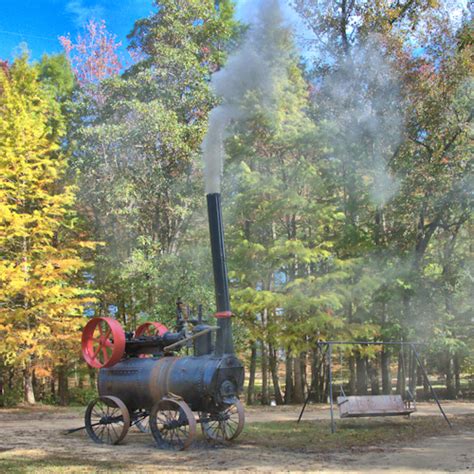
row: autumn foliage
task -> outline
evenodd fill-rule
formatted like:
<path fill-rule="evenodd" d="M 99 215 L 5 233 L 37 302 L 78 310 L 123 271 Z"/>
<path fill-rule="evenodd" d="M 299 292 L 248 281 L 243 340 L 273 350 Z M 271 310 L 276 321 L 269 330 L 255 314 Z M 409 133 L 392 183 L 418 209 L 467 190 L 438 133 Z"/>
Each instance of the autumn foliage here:
<path fill-rule="evenodd" d="M 62 365 L 78 350 L 78 331 L 83 323 L 84 304 L 90 301 L 81 281 L 81 272 L 86 268 L 79 249 L 92 245 L 79 239 L 75 232 L 74 199 L 74 187 L 62 185 L 67 160 L 60 148 L 60 140 L 65 131 L 64 120 L 58 108 L 53 107 L 50 92 L 43 87 L 38 78 L 38 67 L 28 65 L 28 59 L 25 55 L 15 61 L 8 71 L 0 70 L 0 225 L 0 245 L 2 252 L 0 263 L 0 356 L 5 364 L 21 368 L 25 377 L 25 397 L 30 402 L 34 401 L 31 383 L 33 372 L 40 376 L 50 373 L 55 366 Z"/>

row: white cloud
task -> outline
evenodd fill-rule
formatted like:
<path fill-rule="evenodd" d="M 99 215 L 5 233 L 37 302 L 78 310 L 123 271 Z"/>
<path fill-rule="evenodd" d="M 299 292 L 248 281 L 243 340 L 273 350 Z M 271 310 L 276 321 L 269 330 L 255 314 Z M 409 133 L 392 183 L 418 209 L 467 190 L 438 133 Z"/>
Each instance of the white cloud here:
<path fill-rule="evenodd" d="M 69 0 L 66 5 L 65 10 L 72 15 L 77 26 L 83 26 L 88 20 L 93 18 L 98 19 L 103 17 L 104 11 L 103 7 L 99 5 L 85 6 L 82 0 Z"/>

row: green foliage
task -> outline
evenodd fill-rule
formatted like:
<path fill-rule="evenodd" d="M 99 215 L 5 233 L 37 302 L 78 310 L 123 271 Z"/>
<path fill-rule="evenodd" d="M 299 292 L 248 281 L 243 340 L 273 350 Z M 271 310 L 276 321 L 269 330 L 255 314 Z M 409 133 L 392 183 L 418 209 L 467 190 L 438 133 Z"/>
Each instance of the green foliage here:
<path fill-rule="evenodd" d="M 232 3 L 222 1 L 218 10 L 212 1 L 187 1 L 185 6 L 170 1 L 160 2 L 156 13 L 137 22 L 130 36 L 131 50 L 139 61 L 121 76 L 112 76 L 92 86 L 85 85 L 76 90 L 74 100 L 75 125 L 71 129 L 70 138 L 73 166 L 77 170 L 80 188 L 80 203 L 94 235 L 106 244 L 100 250 L 94 272 L 94 283 L 103 291 L 99 312 L 106 312 L 109 304 L 118 306 L 118 316 L 131 330 L 141 318 L 173 321 L 176 298 L 181 297 L 193 307 L 202 302 L 207 310 L 210 306 L 209 273 L 204 271 L 200 257 L 207 258 L 203 220 L 197 217 L 202 208 L 199 148 L 206 126 L 206 116 L 214 101 L 208 86 L 209 75 L 225 58 L 226 46 L 236 32 Z"/>
<path fill-rule="evenodd" d="M 90 401 L 98 397 L 97 388 L 89 387 L 79 388 L 81 387 L 72 387 L 69 391 L 69 401 L 71 405 L 75 405 L 83 407 L 89 405 Z"/>

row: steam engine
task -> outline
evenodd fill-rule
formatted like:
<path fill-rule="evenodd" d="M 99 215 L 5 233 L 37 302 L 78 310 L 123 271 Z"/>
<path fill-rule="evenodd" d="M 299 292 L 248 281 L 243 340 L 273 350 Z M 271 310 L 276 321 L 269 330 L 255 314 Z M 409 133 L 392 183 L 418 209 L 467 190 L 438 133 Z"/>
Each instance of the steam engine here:
<path fill-rule="evenodd" d="M 183 316 L 182 309 L 178 304 L 178 318 L 176 331 L 170 331 L 161 323 L 149 322 L 138 327 L 134 334 L 126 334 L 114 318 L 92 318 L 84 329 L 82 339 L 83 356 L 89 365 L 99 369 L 98 380 L 99 398 L 90 402 L 85 415 L 85 429 L 93 440 L 100 443 L 116 444 L 124 438 L 130 426 L 135 426 L 143 432 L 151 432 L 159 446 L 185 450 L 194 440 L 197 424 L 201 425 L 203 434 L 208 440 L 229 441 L 236 438 L 243 429 L 244 412 L 238 397 L 242 389 L 244 377 L 244 367 L 234 353 L 231 322 L 231 317 L 220 194 L 207 194 L 210 236 L 217 311 L 215 315 L 217 323 L 214 327 L 203 321 L 201 313 L 196 321 Z M 192 344 L 194 356 L 176 356 L 175 351 Z M 198 412 L 197 419 L 193 412 Z"/>

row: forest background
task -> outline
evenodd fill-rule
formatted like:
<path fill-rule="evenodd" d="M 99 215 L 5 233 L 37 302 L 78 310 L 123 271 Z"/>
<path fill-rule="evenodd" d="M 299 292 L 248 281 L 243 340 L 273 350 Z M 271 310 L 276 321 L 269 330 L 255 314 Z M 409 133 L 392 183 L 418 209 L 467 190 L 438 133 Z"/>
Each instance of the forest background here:
<path fill-rule="evenodd" d="M 78 37 L 60 37 L 64 52 L 32 62 L 25 47 L 13 62 L 0 62 L 0 404 L 86 402 L 93 396 L 95 375 L 80 358 L 80 331 L 91 315 L 113 315 L 128 331 L 149 320 L 173 325 L 178 298 L 194 311 L 202 304 L 205 315 L 213 315 L 214 299 L 205 204 L 201 144 L 207 132 L 210 112 L 221 100 L 237 109 L 225 132 L 225 162 L 222 188 L 232 302 L 238 351 L 248 367 L 247 403 L 300 403 L 314 380 L 313 401 L 324 401 L 327 395 L 327 363 L 316 347 L 317 340 L 421 341 L 422 357 L 430 373 L 445 385 L 445 397 L 472 396 L 474 356 L 472 205 L 472 125 L 473 107 L 472 14 L 464 3 L 430 0 L 379 1 L 337 0 L 292 0 L 291 4 L 310 36 L 296 39 L 276 0 L 260 0 L 249 16 L 250 24 L 237 20 L 231 0 L 162 0 L 154 2 L 154 13 L 134 23 L 126 52 L 102 19 L 89 19 Z M 390 393 L 393 378 L 402 392 L 407 377 L 419 378 L 412 360 L 408 375 L 399 350 L 359 345 L 344 348 L 342 379 L 349 393 Z M 264 82 L 248 79 L 255 53 L 268 72 Z M 212 86 L 212 75 L 228 65 L 226 83 L 217 98 Z"/>

